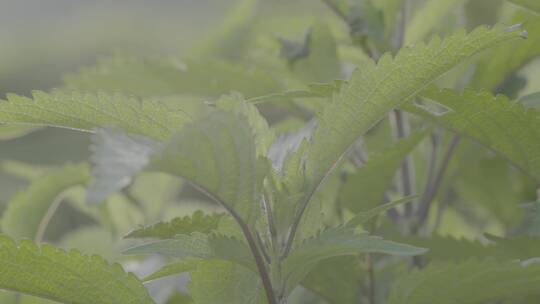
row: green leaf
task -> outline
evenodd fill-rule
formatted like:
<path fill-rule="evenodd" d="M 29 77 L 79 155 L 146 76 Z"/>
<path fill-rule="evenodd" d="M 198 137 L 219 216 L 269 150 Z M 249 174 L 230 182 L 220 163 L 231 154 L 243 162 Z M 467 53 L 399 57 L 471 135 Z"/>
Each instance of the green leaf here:
<path fill-rule="evenodd" d="M 534 108 L 538 110 L 540 110 L 540 92 L 536 92 L 521 97 L 520 96 L 519 101 L 523 104 L 525 108 Z"/>
<path fill-rule="evenodd" d="M 52 170 L 48 172 L 40 178 L 35 180 L 24 190 L 16 194 L 10 201 L 2 216 L 1 222 L 3 232 L 15 238 L 35 238 L 37 234 L 42 221 L 51 208 L 54 208 L 55 202 L 64 191 L 72 187 L 85 184 L 89 181 L 89 168 L 87 164 L 70 164 L 61 168 Z"/>
<path fill-rule="evenodd" d="M 149 226 L 136 229 L 128 234 L 125 238 L 149 238 L 170 239 L 179 234 L 185 234 L 189 235 L 195 232 L 206 234 L 216 231 L 220 221 L 225 214 L 218 214 L 218 213 L 207 215 L 199 210 L 194 213 L 190 216 L 186 216 L 182 218 L 179 217 L 174 219 L 169 222 L 162 222 Z"/>
<path fill-rule="evenodd" d="M 0 122 L 8 124 L 24 124 L 40 126 L 49 126 L 65 128 L 83 131 L 90 131 L 98 127 L 117 127 L 126 132 L 143 135 L 155 139 L 162 140 L 167 138 L 182 125 L 192 119 L 191 112 L 197 107 L 193 105 L 186 106 L 183 110 L 173 110 L 161 103 L 148 101 L 142 101 L 133 97 L 128 97 L 118 94 L 111 95 L 103 93 L 93 94 L 86 93 L 54 91 L 50 93 L 34 91 L 31 98 L 9 94 L 6 101 L 0 101 Z"/>
<path fill-rule="evenodd" d="M 296 178 L 290 182 L 296 189 L 299 184 L 306 194 L 300 198 L 301 209 L 320 184 L 336 166 L 353 143 L 393 108 L 410 99 L 438 77 L 467 58 L 485 49 L 506 41 L 521 37 L 522 33 L 517 27 L 507 28 L 496 26 L 492 29 L 481 27 L 466 35 L 463 30 L 445 39 L 434 38 L 429 44 L 419 44 L 411 48 L 402 49 L 394 59 L 388 54 L 382 56 L 377 65 L 370 63 L 354 72 L 351 80 L 341 91 L 334 101 L 325 107 L 318 121 L 319 125 L 312 138 L 312 143 L 307 149 L 305 162 L 298 166 L 296 175 L 301 179 Z"/>
<path fill-rule="evenodd" d="M 507 0 L 515 4 L 531 10 L 539 14 L 540 14 L 540 4 L 538 1 L 534 0 Z"/>
<path fill-rule="evenodd" d="M 245 243 L 236 239 L 217 235 L 206 235 L 196 232 L 189 235 L 177 235 L 171 239 L 157 241 L 133 247 L 125 251 L 124 254 L 136 255 L 147 254 L 160 254 L 168 256 L 184 258 L 217 259 L 234 262 L 252 269 L 255 269 L 253 258 L 249 249 Z"/>
<path fill-rule="evenodd" d="M 189 53 L 200 58 L 209 58 L 222 57 L 236 59 L 241 53 L 242 48 L 251 35 L 253 24 L 256 20 L 258 9 L 260 5 L 259 0 L 235 0 L 235 3 L 231 10 L 227 13 L 223 21 L 206 39 L 202 39 L 201 43 L 197 44 Z"/>
<path fill-rule="evenodd" d="M 329 28 L 324 24 L 320 23 L 316 23 L 308 35 L 309 39 L 305 41 L 306 45 L 302 47 L 306 49 L 305 56 L 294 59 L 292 66 L 293 71 L 302 79 L 308 82 L 328 82 L 341 77 L 341 69 L 337 51 L 336 42 Z"/>
<path fill-rule="evenodd" d="M 275 140 L 275 136 L 272 129 L 270 129 L 267 121 L 261 114 L 255 105 L 246 101 L 240 94 L 230 94 L 232 95 L 222 96 L 216 103 L 217 107 L 225 111 L 233 113 L 240 116 L 240 115 L 245 117 L 251 128 L 255 139 L 257 150 L 257 156 L 266 156 L 269 148 Z"/>
<path fill-rule="evenodd" d="M 194 261 L 187 259 L 189 260 L 184 260 L 172 263 L 164 266 L 157 271 L 146 277 L 141 281 L 147 282 L 163 278 L 168 276 L 175 275 L 183 273 L 192 271 L 192 270 L 196 269 L 196 264 Z"/>
<path fill-rule="evenodd" d="M 10 140 L 24 136 L 33 132 L 40 129 L 40 127 L 28 125 L 0 125 L 0 140 Z"/>
<path fill-rule="evenodd" d="M 408 256 L 419 255 L 425 253 L 426 249 L 385 240 L 380 237 L 355 233 L 353 229 L 342 227 L 327 229 L 315 237 L 305 240 L 292 250 L 288 257 L 285 260 L 283 266 L 285 277 L 289 280 L 288 284 L 294 286 L 304 278 L 307 273 L 321 261 L 330 258 L 338 256 L 357 255 L 363 253 L 381 253 L 402 256 Z"/>
<path fill-rule="evenodd" d="M 412 19 L 406 27 L 405 40 L 405 45 L 409 45 L 418 42 L 423 41 L 425 37 L 433 31 L 435 27 L 441 25 L 441 19 L 445 18 L 455 7 L 469 0 L 427 0 L 420 9 L 417 10 Z"/>
<path fill-rule="evenodd" d="M 372 208 L 374 208 L 384 200 L 385 193 L 393 183 L 396 172 L 402 165 L 409 153 L 429 134 L 430 130 L 417 132 L 405 139 L 401 140 L 382 152 L 371 156 L 364 165 L 351 175 L 347 177 L 340 194 L 340 200 L 345 207 L 356 213 Z"/>
<path fill-rule="evenodd" d="M 422 96 L 441 104 L 452 110 L 442 116 L 433 114 L 419 106 L 408 106 L 407 109 L 418 114 L 454 131 L 468 136 L 498 153 L 521 169 L 536 180 L 540 180 L 540 160 L 538 156 L 540 152 L 540 116 L 533 110 L 526 110 L 521 104 L 510 101 L 507 97 L 500 95 L 495 97 L 488 92 L 478 92 L 466 89 L 461 95 L 446 89 L 440 90 L 435 87 L 431 87 L 422 92 Z"/>
<path fill-rule="evenodd" d="M 243 267 L 230 262 L 226 262 L 217 260 L 206 260 L 200 262 L 195 270 L 191 274 L 192 282 L 188 285 L 188 289 L 195 303 L 200 304 L 232 303 L 237 304 L 261 304 L 266 303 L 262 289 L 262 285 L 260 279 L 257 274 Z"/>
<path fill-rule="evenodd" d="M 185 127 L 173 137 L 170 143 L 164 148 L 162 152 L 155 156 L 149 167 L 154 169 L 184 178 L 195 185 L 205 193 L 221 203 L 234 216 L 239 216 L 249 223 L 253 223 L 259 200 L 258 196 L 262 181 L 262 163 L 256 159 L 256 143 L 250 127 L 245 118 L 230 113 L 219 111 L 214 111 L 208 115 Z"/>
<path fill-rule="evenodd" d="M 504 238 L 487 235 L 487 237 L 491 242 L 486 244 L 476 241 L 445 236 L 440 236 L 436 235 L 429 238 L 415 237 L 404 237 L 395 239 L 401 242 L 430 249 L 429 251 L 424 255 L 434 261 L 460 261 L 467 260 L 471 258 L 482 259 L 513 260 L 525 260 L 540 256 L 540 239 L 536 237 L 519 236 L 519 237 Z"/>
<path fill-rule="evenodd" d="M 0 236 L 0 288 L 19 292 L 49 299 L 64 303 L 83 304 L 105 304 L 116 303 L 120 304 L 147 303 L 153 303 L 142 284 L 131 274 L 126 274 L 118 264 L 110 265 L 99 256 L 85 256 L 74 250 L 67 252 L 60 250 L 48 245 L 44 245 L 40 248 L 30 241 L 22 241 L 19 245 L 6 236 Z"/>
<path fill-rule="evenodd" d="M 540 16 L 534 15 L 522 11 L 516 13 L 510 21 L 514 23 L 523 23 L 528 32 L 529 39 L 521 40 L 511 44 L 501 46 L 483 55 L 477 64 L 476 71 L 470 83 L 470 86 L 477 89 L 486 89 L 492 91 L 496 90 L 500 91 L 501 87 L 510 77 L 515 72 L 536 58 L 540 55 L 540 42 L 538 38 L 540 35 Z"/>
<path fill-rule="evenodd" d="M 367 223 L 375 218 L 381 214 L 397 206 L 411 201 L 417 198 L 419 196 L 409 196 L 401 199 L 390 202 L 371 209 L 367 211 L 358 213 L 344 225 L 350 228 L 355 227 L 359 225 L 363 225 Z"/>
<path fill-rule="evenodd" d="M 451 304 L 456 303 L 467 304 L 496 302 L 503 300 L 509 303 L 515 303 L 512 299 L 527 296 L 540 296 L 538 285 L 540 281 L 540 266 L 536 265 L 525 267 L 516 262 L 482 261 L 473 260 L 457 264 L 435 263 L 420 271 L 415 271 L 400 278 L 394 284 L 387 303 L 392 304 L 421 304 L 426 303 Z"/>
<path fill-rule="evenodd" d="M 84 68 L 77 74 L 69 75 L 65 79 L 68 89 L 92 91 L 122 92 L 139 96 L 161 96 L 178 95 L 197 96 L 215 98 L 233 91 L 239 92 L 249 97 L 264 95 L 281 90 L 281 85 L 270 75 L 263 70 L 257 68 L 210 59 L 199 60 L 195 59 L 183 61 L 172 59 L 141 59 L 134 57 L 116 56 L 110 58 L 102 59 L 96 66 Z"/>
<path fill-rule="evenodd" d="M 325 299 L 330 303 L 350 304 L 354 303 L 358 303 L 358 290 L 367 274 L 363 270 L 359 262 L 361 260 L 356 256 L 345 256 L 341 257 L 336 257 L 325 260 L 319 263 L 306 277 L 302 282 L 303 286 Z"/>

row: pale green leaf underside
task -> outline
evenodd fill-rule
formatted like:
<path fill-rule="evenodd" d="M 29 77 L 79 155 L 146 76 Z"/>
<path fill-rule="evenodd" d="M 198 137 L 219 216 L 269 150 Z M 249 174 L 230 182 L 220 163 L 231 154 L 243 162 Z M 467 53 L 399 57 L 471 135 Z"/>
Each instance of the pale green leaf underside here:
<path fill-rule="evenodd" d="M 9 94 L 6 101 L 0 101 L 0 123 L 13 124 L 23 124 L 41 126 L 51 126 L 84 131 L 90 131 L 98 127 L 116 127 L 126 132 L 143 135 L 154 139 L 163 140 L 168 138 L 172 132 L 178 129 L 185 123 L 192 120 L 192 114 L 198 107 L 194 104 L 185 105 L 182 111 L 176 109 L 174 110 L 162 103 L 150 101 L 142 101 L 136 98 L 115 94 L 111 95 L 103 93 L 92 94 L 88 93 L 53 91 L 51 94 L 40 91 L 34 91 L 32 98 Z"/>
<path fill-rule="evenodd" d="M 122 189 L 130 184 L 133 176 L 141 171 L 148 163 L 151 156 L 161 149 L 161 144 L 146 137 L 138 135 L 129 135 L 119 130 L 108 128 L 96 129 L 92 137 L 92 145 L 89 147 L 92 152 L 91 158 L 92 162 L 92 180 L 87 189 L 86 197 L 86 201 L 90 203 L 101 203 L 112 194 Z"/>
<path fill-rule="evenodd" d="M 61 303 L 86 304 L 149 304 L 153 303 L 143 285 L 131 274 L 126 274 L 118 264 L 110 265 L 99 256 L 85 256 L 76 251 L 66 252 L 45 244 L 40 248 L 30 241 L 23 241 L 18 245 L 7 236 L 0 236 L 0 288 L 37 296 L 57 301 Z"/>
<path fill-rule="evenodd" d="M 259 163 L 256 157 L 256 143 L 250 127 L 246 119 L 230 113 L 218 111 L 213 112 L 186 126 L 179 132 L 173 136 L 169 144 L 156 156 L 149 166 L 150 168 L 181 177 L 191 182 L 208 195 L 217 200 L 230 212 L 234 212 L 248 222 L 254 219 L 254 211 L 257 204 L 257 195 L 260 184 L 258 176 L 258 169 Z"/>
<path fill-rule="evenodd" d="M 437 37 L 433 39 L 427 44 L 419 44 L 413 47 L 402 49 L 395 58 L 388 54 L 381 57 L 378 64 L 370 63 L 355 71 L 349 83 L 342 90 L 332 103 L 325 107 L 319 121 L 319 125 L 312 139 L 312 145 L 308 148 L 305 168 L 308 181 L 308 189 L 316 187 L 328 174 L 357 138 L 363 134 L 382 118 L 393 108 L 413 97 L 432 81 L 469 57 L 485 49 L 506 41 L 521 37 L 522 32 L 518 27 L 506 28 L 497 25 L 491 29 L 481 27 L 468 34 L 462 30 L 443 40 Z"/>
<path fill-rule="evenodd" d="M 410 274 L 403 276 L 395 282 L 389 297 L 388 304 L 429 304 L 433 303 L 444 304 L 452 304 L 456 303 L 465 304 L 488 303 L 502 300 L 514 303 L 511 299 L 527 296 L 536 296 L 540 295 L 538 287 L 540 283 L 540 266 L 536 265 L 525 267 L 516 262 L 482 261 L 473 260 L 457 264 L 433 264 L 420 271 L 415 271 Z"/>
<path fill-rule="evenodd" d="M 8 202 L 7 207 L 2 216 L 1 223 L 3 232 L 15 238 L 35 238 L 41 222 L 51 206 L 62 192 L 74 186 L 86 184 L 90 180 L 89 166 L 86 164 L 70 164 L 58 169 L 51 170 L 39 178 L 34 180 L 27 188 L 17 194 Z"/>
<path fill-rule="evenodd" d="M 451 90 L 440 90 L 435 87 L 431 87 L 422 92 L 421 96 L 441 104 L 452 110 L 441 116 L 434 115 L 419 106 L 407 105 L 407 109 L 419 114 L 456 132 L 469 136 L 487 147 L 492 149 L 537 180 L 540 180 L 540 115 L 532 109 L 526 110 L 521 103 L 510 101 L 507 97 L 500 95 L 495 97 L 489 93 L 466 90 L 462 93 L 458 94 Z"/>
<path fill-rule="evenodd" d="M 196 232 L 207 234 L 217 230 L 220 221 L 225 214 L 213 214 L 207 215 L 200 211 L 196 211 L 193 215 L 180 218 L 180 217 L 174 219 L 168 222 L 162 222 L 149 226 L 138 228 L 128 234 L 125 238 L 149 238 L 170 239 L 179 234 L 189 234 Z"/>

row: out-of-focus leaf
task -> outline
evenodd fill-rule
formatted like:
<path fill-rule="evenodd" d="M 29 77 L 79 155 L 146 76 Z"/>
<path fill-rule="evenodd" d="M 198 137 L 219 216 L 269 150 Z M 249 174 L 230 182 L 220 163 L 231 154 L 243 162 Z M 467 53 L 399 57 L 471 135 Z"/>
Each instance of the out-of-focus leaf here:
<path fill-rule="evenodd" d="M 16 194 L 10 201 L 6 210 L 3 214 L 1 220 L 3 232 L 15 238 L 35 238 L 43 220 L 51 208 L 57 208 L 53 206 L 62 192 L 72 187 L 85 184 L 89 179 L 89 168 L 87 164 L 69 164 L 62 168 L 52 170 L 40 178 L 33 181 L 27 189 Z"/>
<path fill-rule="evenodd" d="M 508 45 L 503 45 L 493 50 L 486 53 L 477 64 L 476 71 L 471 81 L 470 86 L 477 89 L 486 89 L 492 91 L 499 89 L 512 74 L 540 55 L 540 40 L 536 38 L 540 36 L 540 16 L 529 14 L 525 12 L 517 12 L 510 22 L 517 23 L 523 23 L 528 33 L 528 39 L 520 40 Z"/>
<path fill-rule="evenodd" d="M 94 67 L 83 68 L 78 74 L 73 74 L 66 77 L 65 81 L 69 89 L 92 91 L 124 92 L 141 96 L 165 96 L 178 94 L 182 95 L 215 98 L 233 91 L 239 92 L 248 97 L 259 96 L 281 91 L 281 85 L 269 74 L 263 70 L 253 67 L 245 66 L 212 59 L 194 59 L 182 61 L 171 59 L 165 60 L 161 59 L 141 59 L 133 57 L 118 56 L 110 58 L 103 59 Z"/>
<path fill-rule="evenodd" d="M 306 55 L 295 59 L 292 68 L 293 70 L 299 77 L 308 82 L 329 82 L 341 78 L 341 69 L 337 51 L 336 42 L 328 26 L 321 23 L 316 23 L 313 28 L 312 32 L 309 36 Z"/>
<path fill-rule="evenodd" d="M 359 258 L 356 256 L 344 256 L 327 259 L 321 262 L 310 272 L 302 282 L 303 286 L 319 295 L 331 303 L 350 304 L 357 303 L 359 290 L 366 275 L 359 263 Z"/>
<path fill-rule="evenodd" d="M 539 2 L 535 0 L 508 0 L 511 2 L 515 4 L 531 10 L 537 13 L 538 14 L 540 14 L 540 2 Z"/>
<path fill-rule="evenodd" d="M 148 276 L 143 279 L 143 282 L 146 282 L 155 280 L 170 276 L 192 271 L 192 270 L 196 269 L 196 263 L 191 260 L 188 259 L 184 260 L 165 265 L 157 271 Z"/>
<path fill-rule="evenodd" d="M 512 299 L 527 296 L 539 296 L 540 292 L 537 287 L 540 280 L 540 266 L 536 265 L 525 267 L 516 262 L 482 261 L 473 260 L 460 263 L 435 263 L 420 271 L 414 271 L 401 277 L 394 285 L 388 300 L 389 304 L 425 304 L 436 302 L 440 304 L 461 303 L 465 304 L 482 303 L 493 301 L 504 300 L 513 303 Z"/>
<path fill-rule="evenodd" d="M 423 4 L 422 8 L 416 11 L 412 19 L 407 26 L 405 36 L 405 44 L 408 45 L 422 41 L 425 37 L 433 31 L 436 26 L 440 25 L 440 21 L 455 8 L 468 0 L 428 0 Z"/>
<path fill-rule="evenodd" d="M 256 18 L 260 0 L 236 0 L 233 8 L 228 12 L 223 21 L 216 30 L 194 47 L 189 53 L 199 58 L 213 58 L 218 57 L 236 59 L 241 55 L 242 47 L 250 35 Z"/>
<path fill-rule="evenodd" d="M 41 128 L 37 126 L 25 125 L 0 125 L 0 140 L 9 140 L 24 136 Z"/>
<path fill-rule="evenodd" d="M 540 117 L 533 109 L 526 110 L 520 103 L 512 102 L 504 95 L 494 96 L 487 92 L 478 92 L 468 89 L 459 94 L 451 90 L 441 90 L 435 87 L 430 87 L 422 92 L 422 96 L 428 99 L 433 100 L 453 110 L 441 116 L 434 115 L 420 107 L 407 105 L 407 109 L 426 117 L 447 128 L 470 137 L 498 153 L 535 179 L 540 180 L 540 135 L 537 131 L 540 127 Z"/>
<path fill-rule="evenodd" d="M 387 203 L 384 204 L 364 212 L 359 212 L 351 219 L 345 224 L 348 227 L 355 227 L 359 225 L 363 225 L 367 223 L 375 218 L 381 214 L 395 207 L 400 205 L 411 201 L 417 198 L 417 196 L 409 196 L 404 198 Z"/>
<path fill-rule="evenodd" d="M 398 142 L 391 147 L 380 153 L 370 157 L 365 164 L 354 173 L 348 177 L 340 193 L 340 200 L 345 207 L 356 213 L 374 208 L 383 201 L 385 193 L 391 185 L 394 179 L 396 171 L 401 167 L 407 156 L 429 132 L 429 130 L 413 133 L 411 136 Z"/>
<path fill-rule="evenodd" d="M 540 110 L 540 92 L 536 92 L 536 93 L 529 94 L 521 97 L 519 100 L 526 108 L 534 108 L 538 110 Z"/>

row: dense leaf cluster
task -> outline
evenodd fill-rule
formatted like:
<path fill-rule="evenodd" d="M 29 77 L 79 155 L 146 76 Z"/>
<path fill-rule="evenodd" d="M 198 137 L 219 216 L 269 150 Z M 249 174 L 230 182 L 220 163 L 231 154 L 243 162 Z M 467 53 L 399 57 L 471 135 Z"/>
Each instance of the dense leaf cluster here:
<path fill-rule="evenodd" d="M 65 303 L 194 303 L 199 304 L 370 303 L 536 303 L 540 297 L 540 238 L 537 190 L 540 182 L 540 101 L 538 94 L 526 95 L 517 80 L 536 76 L 524 68 L 540 55 L 540 9 L 537 0 L 498 2 L 500 23 L 471 28 L 480 8 L 494 4 L 488 1 L 443 0 L 414 1 L 323 0 L 322 18 L 307 28 L 290 25 L 297 38 L 274 36 L 281 16 L 265 15 L 265 1 L 239 0 L 219 30 L 198 45 L 186 59 L 140 58 L 117 55 L 65 77 L 65 86 L 50 92 L 36 91 L 29 97 L 11 94 L 0 102 L 0 122 L 10 126 L 9 136 L 22 136 L 36 128 L 55 127 L 92 133 L 91 157 L 87 163 L 48 168 L 5 162 L 4 169 L 30 182 L 28 187 L 12 198 L 1 217 L 0 260 L 0 288 L 17 293 L 3 293 L 2 304 L 41 300 L 28 295 Z M 68 232 L 61 240 L 48 240 L 44 235 L 57 210 L 68 204 L 92 220 L 88 228 Z M 111 265 L 98 256 L 80 253 L 99 253 L 123 265 Z M 155 296 L 155 289 L 170 288 L 166 298 Z M 55 242 L 57 247 L 83 247 L 67 252 L 44 243 Z M 531 81 L 528 92 L 537 89 Z"/>

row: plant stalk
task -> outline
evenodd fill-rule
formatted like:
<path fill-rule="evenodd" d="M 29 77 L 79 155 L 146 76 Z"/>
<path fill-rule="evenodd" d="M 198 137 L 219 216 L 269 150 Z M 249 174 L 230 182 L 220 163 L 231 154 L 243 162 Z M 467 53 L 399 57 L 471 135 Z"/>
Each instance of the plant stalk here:
<path fill-rule="evenodd" d="M 424 192 L 421 198 L 417 212 L 418 220 L 417 224 L 414 229 L 415 234 L 425 223 L 430 209 L 433 201 L 439 189 L 443 179 L 445 173 L 447 169 L 454 151 L 460 140 L 460 135 L 454 135 L 444 155 L 439 168 L 433 180 L 429 186 Z"/>
<path fill-rule="evenodd" d="M 260 276 L 268 303 L 269 304 L 278 304 L 274 291 L 268 270 L 267 270 L 263 256 L 260 250 L 264 249 L 257 246 L 257 242 L 247 223 L 241 218 L 239 214 L 218 197 L 214 195 L 209 191 L 197 184 L 192 184 L 192 185 L 211 199 L 223 207 L 232 216 L 239 226 L 247 242 L 251 252 L 255 260 L 256 266 Z"/>

